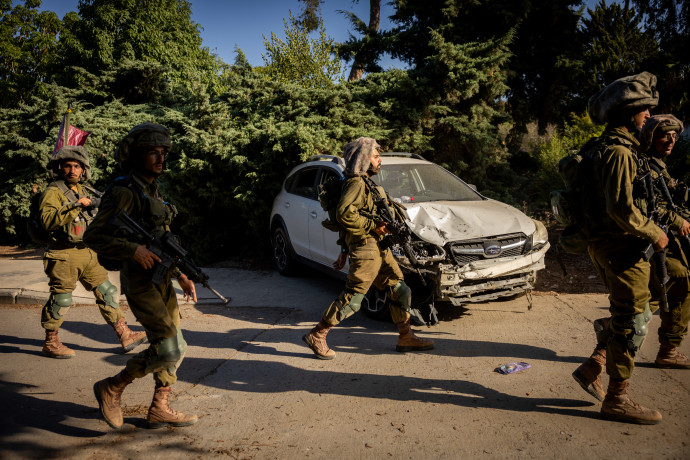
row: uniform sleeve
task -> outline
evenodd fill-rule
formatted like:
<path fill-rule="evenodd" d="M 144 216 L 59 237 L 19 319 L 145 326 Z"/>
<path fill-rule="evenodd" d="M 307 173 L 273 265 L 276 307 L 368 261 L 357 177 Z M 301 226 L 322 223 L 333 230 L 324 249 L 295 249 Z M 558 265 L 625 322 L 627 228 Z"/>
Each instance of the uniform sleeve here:
<path fill-rule="evenodd" d="M 655 244 L 661 238 L 663 231 L 649 219 L 643 215 L 633 202 L 633 181 L 636 175 L 637 165 L 631 152 L 626 147 L 616 146 L 604 166 L 603 188 L 606 202 L 606 210 L 608 214 L 621 229 L 629 233 L 644 239 Z"/>
<path fill-rule="evenodd" d="M 96 252 L 108 258 L 119 260 L 132 258 L 139 244 L 116 234 L 116 229 L 110 224 L 110 220 L 122 209 L 131 214 L 133 210 L 135 197 L 129 188 L 122 187 L 114 187 L 112 190 L 101 204 L 97 215 L 91 223 L 84 234 L 84 241 L 87 246 Z"/>
<path fill-rule="evenodd" d="M 662 225 L 668 225 L 671 230 L 679 231 L 681 230 L 685 219 L 680 215 L 669 209 L 670 205 L 663 197 L 658 199 L 659 213 L 659 220 Z M 675 182 L 669 175 L 667 169 L 662 169 L 662 176 L 666 184 L 669 189 L 669 193 Z"/>
<path fill-rule="evenodd" d="M 40 224 L 48 231 L 54 231 L 71 222 L 81 213 L 81 207 L 75 207 L 67 199 L 59 188 L 53 186 L 46 189 L 42 197 L 39 205 L 40 213 Z"/>
<path fill-rule="evenodd" d="M 374 220 L 361 215 L 360 211 L 364 205 L 365 196 L 365 183 L 361 180 L 348 180 L 343 186 L 343 190 L 341 198 L 337 208 L 336 215 L 337 220 L 344 228 L 348 232 L 355 236 L 365 236 L 370 234 L 376 226 Z"/>

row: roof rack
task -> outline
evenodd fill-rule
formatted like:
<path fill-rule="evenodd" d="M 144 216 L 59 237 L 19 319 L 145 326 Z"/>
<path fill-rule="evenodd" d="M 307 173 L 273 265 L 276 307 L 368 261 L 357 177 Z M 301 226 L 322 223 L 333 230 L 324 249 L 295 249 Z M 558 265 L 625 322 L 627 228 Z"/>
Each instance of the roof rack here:
<path fill-rule="evenodd" d="M 414 153 L 404 152 L 383 152 L 385 153 L 380 153 L 380 156 L 397 157 L 403 157 L 421 160 L 425 160 L 426 162 L 426 159 L 420 155 Z"/>
<path fill-rule="evenodd" d="M 344 165 L 344 162 L 342 158 L 337 156 L 331 155 L 319 154 L 321 155 L 313 155 L 309 157 L 306 161 L 308 162 L 315 161 L 320 161 L 325 160 L 338 164 Z"/>

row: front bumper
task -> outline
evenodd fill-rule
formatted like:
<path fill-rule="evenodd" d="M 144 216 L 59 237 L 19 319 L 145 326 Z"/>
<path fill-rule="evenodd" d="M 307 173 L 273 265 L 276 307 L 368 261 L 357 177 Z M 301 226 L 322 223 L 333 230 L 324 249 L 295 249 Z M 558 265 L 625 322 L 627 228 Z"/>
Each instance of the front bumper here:
<path fill-rule="evenodd" d="M 451 264 L 439 264 L 439 300 L 448 300 L 456 304 L 485 301 L 507 296 L 518 294 L 534 287 L 537 271 L 545 268 L 544 257 L 550 246 L 547 242 L 544 247 L 530 254 L 507 258 L 488 259 L 471 262 L 461 267 Z"/>

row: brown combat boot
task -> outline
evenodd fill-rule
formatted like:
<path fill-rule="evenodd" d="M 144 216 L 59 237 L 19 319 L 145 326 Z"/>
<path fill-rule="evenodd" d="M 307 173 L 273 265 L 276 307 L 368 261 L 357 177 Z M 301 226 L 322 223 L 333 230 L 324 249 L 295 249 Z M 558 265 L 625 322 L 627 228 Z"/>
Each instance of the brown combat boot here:
<path fill-rule="evenodd" d="M 120 428 L 123 423 L 123 416 L 121 408 L 121 396 L 126 386 L 133 382 L 134 378 L 123 369 L 120 373 L 115 376 L 96 382 L 93 387 L 94 394 L 99 404 L 99 407 L 105 421 L 113 428 Z"/>
<path fill-rule="evenodd" d="M 157 386 L 155 390 L 151 406 L 150 406 L 147 419 L 149 428 L 160 428 L 168 426 L 179 427 L 187 426 L 195 424 L 200 419 L 195 415 L 187 415 L 177 411 L 169 407 L 169 397 L 171 390 L 171 386 Z"/>
<path fill-rule="evenodd" d="M 326 337 L 328 333 L 333 326 L 327 323 L 322 319 L 310 332 L 310 333 L 303 336 L 302 339 L 306 345 L 310 348 L 319 359 L 330 360 L 335 358 L 336 353 L 327 346 Z"/>
<path fill-rule="evenodd" d="M 690 358 L 682 353 L 679 352 L 677 348 L 670 344 L 661 343 L 658 353 L 655 360 L 655 364 L 660 368 L 683 369 L 690 369 Z"/>
<path fill-rule="evenodd" d="M 646 408 L 628 398 L 627 392 L 629 381 L 628 379 L 619 379 L 609 378 L 608 391 L 602 404 L 601 411 L 603 418 L 611 420 L 641 424 L 656 424 L 661 421 L 662 415 L 656 410 Z"/>
<path fill-rule="evenodd" d="M 60 359 L 65 359 L 72 358 L 75 354 L 75 352 L 60 342 L 58 335 L 58 329 L 52 331 L 46 330 L 46 335 L 42 351 L 43 356 Z"/>
<path fill-rule="evenodd" d="M 576 369 L 572 374 L 573 377 L 584 390 L 598 400 L 603 401 L 606 395 L 603 389 L 602 381 L 601 377 L 605 368 L 606 358 L 606 348 L 597 345 L 591 356 Z"/>
<path fill-rule="evenodd" d="M 396 351 L 400 352 L 417 351 L 430 350 L 434 348 L 434 342 L 430 340 L 422 339 L 415 335 L 410 326 L 410 320 L 409 318 L 404 322 L 396 324 L 399 330 L 399 336 L 396 348 Z"/>
<path fill-rule="evenodd" d="M 117 322 L 112 325 L 125 352 L 128 352 L 140 344 L 144 343 L 148 340 L 145 332 L 135 332 L 129 329 L 124 318 L 120 318 Z"/>

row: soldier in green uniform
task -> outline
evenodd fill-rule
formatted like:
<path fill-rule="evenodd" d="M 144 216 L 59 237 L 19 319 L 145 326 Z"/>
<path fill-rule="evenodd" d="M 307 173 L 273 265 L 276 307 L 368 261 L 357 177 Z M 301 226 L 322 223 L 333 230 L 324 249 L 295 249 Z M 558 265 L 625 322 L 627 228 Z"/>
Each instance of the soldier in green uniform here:
<path fill-rule="evenodd" d="M 662 221 L 676 237 L 670 239 L 666 256 L 669 278 L 666 289 L 669 312 L 660 311 L 661 324 L 658 331 L 660 347 L 654 363 L 659 367 L 664 368 L 690 369 L 690 358 L 677 350 L 687 333 L 690 319 L 690 254 L 683 250 L 679 237 L 684 237 L 690 234 L 690 211 L 687 207 L 688 187 L 672 178 L 667 170 L 665 160 L 670 155 L 678 137 L 683 131 L 683 123 L 672 115 L 654 115 L 645 123 L 640 136 L 642 147 L 646 152 L 653 180 L 662 177 L 667 185 L 676 210 L 672 209 L 662 196 L 657 199 L 658 204 L 664 211 Z M 653 290 L 652 310 L 659 309 L 659 295 Z"/>
<path fill-rule="evenodd" d="M 66 146 L 61 148 L 48 164 L 48 169 L 56 180 L 50 184 L 42 194 L 39 207 L 40 223 L 49 233 L 49 241 L 43 260 L 45 273 L 49 278 L 50 296 L 41 313 L 41 322 L 46 334 L 42 351 L 43 355 L 54 358 L 72 358 L 76 353 L 59 341 L 58 330 L 73 302 L 72 294 L 78 280 L 88 290 L 93 292 L 101 315 L 114 329 L 124 350 L 128 351 L 146 340 L 145 332 L 134 332 L 129 329 L 119 306 L 117 289 L 108 279 L 108 273 L 98 262 L 96 254 L 83 243 L 84 232 L 92 220 L 98 205 L 98 198 L 90 196 L 81 182 L 90 179 L 90 163 L 87 149 L 83 146 Z"/>
<path fill-rule="evenodd" d="M 121 261 L 121 285 L 132 312 L 145 329 L 150 343 L 149 348 L 129 359 L 124 369 L 117 375 L 97 382 L 94 386 L 94 392 L 104 419 L 113 429 L 122 426 L 123 418 L 120 402 L 125 387 L 136 379 L 152 373 L 155 384 L 153 399 L 147 415 L 148 427 L 155 428 L 170 426 L 187 426 L 197 422 L 199 417 L 179 412 L 169 407 L 170 388 L 177 380 L 176 373 L 187 347 L 180 328 L 180 312 L 171 279 L 176 277 L 186 297 L 197 301 L 194 283 L 176 268 L 171 269 L 160 284 L 152 283 L 152 268 L 161 260 L 141 242 L 131 235 L 121 234 L 109 223 L 120 211 L 124 211 L 150 233 L 159 237 L 169 230 L 169 226 L 176 213 L 176 209 L 162 198 L 156 180 L 162 173 L 171 145 L 168 129 L 155 123 L 143 123 L 132 128 L 120 143 L 114 156 L 127 176 L 117 179 L 106 192 L 98 215 L 85 234 L 84 241 L 102 257 Z"/>
<path fill-rule="evenodd" d="M 634 135 L 650 117 L 649 110 L 657 105 L 656 77 L 647 71 L 637 75 L 625 77 L 615 81 L 592 96 L 588 103 L 588 112 L 592 121 L 598 124 L 606 123 L 606 128 L 599 140 L 600 148 L 587 159 L 590 169 L 584 189 L 586 194 L 585 220 L 589 235 L 588 252 L 609 293 L 611 317 L 595 321 L 598 344 L 592 356 L 573 373 L 575 380 L 589 393 L 603 400 L 601 413 L 604 418 L 643 424 L 656 424 L 663 418 L 658 411 L 644 407 L 628 398 L 628 389 L 634 366 L 634 356 L 641 346 L 647 332 L 647 323 L 651 318 L 649 282 L 651 267 L 641 252 L 651 244 L 657 252 L 668 246 L 668 239 L 663 230 L 642 213 L 645 208 L 642 196 L 633 192 L 635 181 L 643 166 L 639 154 L 640 144 Z M 608 389 L 604 396 L 600 375 L 604 364 L 609 378 Z"/>
<path fill-rule="evenodd" d="M 379 242 L 389 232 L 383 222 L 378 222 L 366 216 L 376 213 L 372 192 L 373 183 L 370 178 L 379 173 L 382 161 L 378 151 L 380 147 L 374 139 L 362 137 L 347 144 L 344 149 L 345 173 L 346 178 L 336 212 L 336 218 L 343 230 L 340 241 L 344 245 L 340 255 L 333 265 L 338 270 L 344 267 L 348 254 L 350 260 L 349 271 L 345 288 L 324 312 L 321 321 L 302 339 L 319 359 L 333 359 L 336 353 L 327 346 L 326 337 L 330 329 L 359 310 L 362 301 L 372 285 L 382 290 L 387 290 L 391 300 L 390 309 L 392 318 L 399 330 L 399 335 L 396 350 L 401 352 L 433 349 L 433 341 L 418 338 L 410 328 L 411 289 L 404 282 L 403 275 L 390 250 L 379 248 Z"/>

